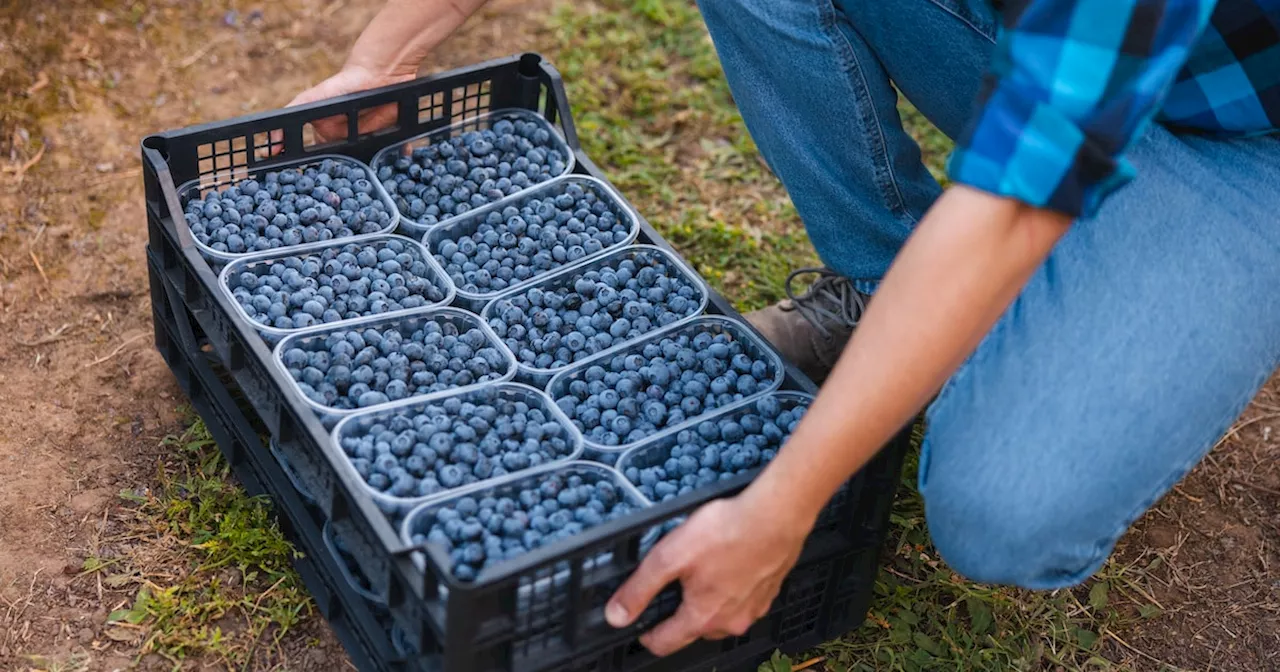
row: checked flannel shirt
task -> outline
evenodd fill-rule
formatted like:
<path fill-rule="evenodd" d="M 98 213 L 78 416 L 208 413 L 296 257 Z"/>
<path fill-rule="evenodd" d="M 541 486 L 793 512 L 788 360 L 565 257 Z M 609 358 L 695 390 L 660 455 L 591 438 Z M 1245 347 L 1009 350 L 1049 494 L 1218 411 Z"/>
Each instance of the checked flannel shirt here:
<path fill-rule="evenodd" d="M 1004 22 L 974 120 L 960 139 L 947 169 L 953 181 L 1074 216 L 1090 216 L 1107 195 L 1133 177 L 1134 171 L 1123 155 L 1152 119 L 1173 130 L 1228 136 L 1274 132 L 1280 125 L 1280 0 L 1009 0 L 1003 4 Z"/>

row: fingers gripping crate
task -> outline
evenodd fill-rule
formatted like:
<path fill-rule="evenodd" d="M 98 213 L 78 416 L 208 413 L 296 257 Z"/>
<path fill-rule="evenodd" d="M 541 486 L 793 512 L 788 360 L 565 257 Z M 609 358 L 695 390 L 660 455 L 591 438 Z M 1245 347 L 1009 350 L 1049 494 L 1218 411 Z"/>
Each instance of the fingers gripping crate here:
<path fill-rule="evenodd" d="M 471 582 L 456 581 L 439 546 L 409 546 L 332 445 L 324 424 L 293 389 L 290 375 L 271 363 L 271 347 L 237 309 L 187 229 L 177 186 L 195 179 L 223 184 L 284 163 L 333 153 L 368 163 L 379 150 L 438 129 L 468 123 L 493 110 L 524 109 L 542 115 L 573 152 L 572 173 L 608 180 L 580 148 L 558 73 L 534 54 L 525 54 L 343 98 L 158 134 L 142 141 L 156 344 L 248 490 L 272 497 L 283 529 L 306 556 L 298 561 L 303 578 L 359 669 L 460 672 L 572 670 L 614 672 L 753 668 L 776 648 L 793 652 L 857 624 L 870 594 L 876 551 L 883 538 L 906 437 L 901 435 L 860 474 L 861 488 L 850 488 L 831 505 L 842 512 L 841 534 L 812 537 L 771 612 L 744 637 L 695 645 L 671 658 L 653 660 L 635 643 L 636 634 L 674 612 L 679 603 L 678 587 L 668 587 L 635 626 L 617 632 L 603 623 L 602 604 L 639 563 L 650 531 L 714 498 L 731 495 L 746 485 L 747 474 L 635 512 L 495 566 Z M 377 613 L 350 587 L 321 534 L 327 521 L 370 585 L 385 586 L 386 613 Z M 269 434 L 286 464 L 307 467 L 311 507 L 295 489 L 262 437 Z M 345 120 L 347 137 L 324 144 L 309 143 L 308 125 L 335 117 Z M 387 129 L 361 133 L 357 123 L 361 111 L 390 106 L 397 120 Z M 758 336 L 724 298 L 708 290 L 705 312 L 737 321 L 742 329 Z M 814 385 L 788 364 L 779 389 L 813 393 Z M 639 215 L 639 242 L 679 256 Z M 533 617 L 554 614 L 553 628 Z M 399 647 L 392 642 L 392 630 L 405 635 Z"/>

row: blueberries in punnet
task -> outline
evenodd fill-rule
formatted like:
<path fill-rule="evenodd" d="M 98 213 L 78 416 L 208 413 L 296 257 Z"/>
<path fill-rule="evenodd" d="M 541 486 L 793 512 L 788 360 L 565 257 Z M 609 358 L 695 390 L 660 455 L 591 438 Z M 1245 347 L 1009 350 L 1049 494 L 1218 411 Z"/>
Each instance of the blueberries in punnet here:
<path fill-rule="evenodd" d="M 534 287 L 513 297 L 497 300 L 486 309 L 489 324 L 523 365 L 541 369 L 560 368 L 693 315 L 700 307 L 702 292 L 675 265 L 668 256 L 654 251 L 640 250 L 603 262 L 601 267 L 557 278 L 551 286 Z"/>
<path fill-rule="evenodd" d="M 400 408 L 352 423 L 350 429 L 343 431 L 338 443 L 361 477 L 375 489 L 395 498 L 427 497 L 457 487 L 543 465 L 569 456 L 576 448 L 570 432 L 524 392 L 490 388 L 421 405 Z"/>
<path fill-rule="evenodd" d="M 607 446 L 635 443 L 653 434 L 741 400 L 767 387 L 772 381 L 774 365 L 753 357 L 753 350 L 712 324 L 696 321 L 664 338 L 604 358 L 577 374 L 565 385 L 557 383 L 551 394 L 560 395 L 556 401 L 589 441 Z M 725 440 L 737 440 L 741 436 L 725 436 Z"/>
<path fill-rule="evenodd" d="M 199 242 L 218 252 L 236 254 L 266 251 L 282 247 L 376 233 L 386 230 L 393 222 L 394 214 L 380 196 L 364 168 L 348 162 L 326 159 L 303 168 L 290 168 L 247 179 L 219 192 L 211 191 L 186 203 L 185 220 L 193 235 Z"/>
<path fill-rule="evenodd" d="M 411 541 L 416 544 L 433 543 L 443 547 L 450 555 L 454 577 L 464 581 L 472 581 L 481 570 L 630 513 L 636 507 L 625 498 L 622 489 L 606 476 L 590 469 L 551 472 L 502 488 L 492 496 L 462 497 L 414 520 Z"/>
<path fill-rule="evenodd" d="M 260 324 L 281 329 L 296 329 L 399 310 L 424 307 L 443 302 L 447 294 L 445 283 L 422 256 L 420 249 L 395 238 L 364 244 L 352 243 L 330 247 L 312 253 L 254 263 L 249 269 L 226 278 L 233 297 L 252 320 Z"/>
<path fill-rule="evenodd" d="M 590 183 L 571 178 L 533 193 L 519 203 L 488 212 L 470 233 L 456 232 L 434 245 L 433 254 L 456 286 L 465 291 L 475 293 L 495 292 L 539 276 L 626 241 L 631 236 L 631 220 L 616 203 L 597 194 Z"/>
<path fill-rule="evenodd" d="M 782 402 L 773 395 L 760 398 L 749 410 L 703 421 L 693 428 L 679 431 L 669 449 L 650 452 L 642 447 L 636 461 L 621 467 L 626 478 L 637 486 L 643 495 L 653 502 L 665 501 L 688 492 L 760 467 L 772 460 L 799 423 L 807 408 L 807 403 Z"/>
<path fill-rule="evenodd" d="M 503 378 L 509 371 L 510 363 L 505 353 L 478 327 L 462 329 L 448 316 L 441 315 L 425 318 L 411 317 L 383 326 L 370 326 L 341 329 L 300 339 L 285 347 L 281 355 L 285 367 L 307 398 L 327 407 L 344 410 L 362 408 Z"/>
<path fill-rule="evenodd" d="M 467 132 L 453 138 L 436 140 L 430 145 L 413 149 L 410 155 L 395 157 L 377 168 L 377 177 L 395 202 L 402 215 L 422 225 L 432 225 L 513 194 L 523 189 L 559 176 L 567 171 L 569 158 L 558 149 L 551 132 L 543 125 L 533 121 L 504 119 L 496 122 L 491 129 Z"/>

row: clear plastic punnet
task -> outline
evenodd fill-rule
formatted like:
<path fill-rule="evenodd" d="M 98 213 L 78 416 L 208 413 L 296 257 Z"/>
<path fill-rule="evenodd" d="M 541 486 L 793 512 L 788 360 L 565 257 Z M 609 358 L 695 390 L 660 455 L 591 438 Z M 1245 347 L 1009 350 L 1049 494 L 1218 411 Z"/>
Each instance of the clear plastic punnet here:
<path fill-rule="evenodd" d="M 504 382 L 479 388 L 425 399 L 398 402 L 388 406 L 348 416 L 336 425 L 332 433 L 331 447 L 343 457 L 343 468 L 356 475 L 381 509 L 393 518 L 403 515 L 419 505 L 509 481 L 554 465 L 577 459 L 582 453 L 581 435 L 543 392 L 522 384 Z M 369 484 L 372 474 L 362 474 L 353 461 L 359 456 L 350 454 L 344 446 L 344 439 L 362 436 L 374 431 L 387 431 L 397 423 L 412 427 L 417 417 L 424 416 L 430 419 L 441 417 L 456 417 L 445 404 L 451 400 L 474 404 L 491 404 L 501 401 L 522 402 L 532 408 L 541 410 L 548 420 L 560 426 L 566 450 L 549 460 L 499 475 L 480 478 L 454 487 L 446 487 L 424 495 L 394 496 Z M 477 456 L 493 460 L 481 450 Z"/>
<path fill-rule="evenodd" d="M 402 539 L 407 544 L 415 544 L 415 537 L 426 534 L 435 523 L 440 510 L 455 507 L 460 499 L 468 497 L 478 501 L 487 497 L 498 499 L 505 497 L 515 498 L 521 490 L 538 487 L 548 476 L 559 475 L 563 477 L 579 476 L 587 483 L 610 481 L 624 500 L 637 509 L 649 506 L 648 501 L 620 473 L 608 466 L 586 461 L 574 461 L 569 463 L 543 468 L 516 479 L 465 492 L 420 506 L 407 514 L 402 526 Z M 569 562 L 561 562 L 539 571 L 538 576 L 522 580 L 517 592 L 518 612 L 536 608 L 539 602 L 549 599 L 568 580 L 571 570 Z M 605 552 L 582 559 L 581 571 L 589 571 L 607 566 L 612 560 L 612 553 Z M 642 546 L 649 547 L 656 540 L 660 530 L 655 527 L 642 539 Z M 574 543 L 571 538 L 553 542 L 551 546 Z M 442 596 L 447 596 L 448 589 L 442 581 L 438 587 Z M 420 552 L 413 557 L 416 563 L 423 565 L 425 560 Z M 481 570 L 475 580 L 483 580 L 486 571 Z M 546 545 L 532 552 L 541 552 Z"/>
<path fill-rule="evenodd" d="M 550 148 L 558 150 L 565 159 L 565 170 L 552 178 L 571 173 L 575 162 L 574 154 L 556 128 L 540 115 L 527 109 L 511 108 L 497 110 L 468 118 L 460 122 L 413 137 L 380 150 L 373 158 L 371 164 L 375 177 L 380 168 L 388 166 L 401 157 L 408 155 L 415 149 L 428 146 L 473 131 L 487 129 L 501 121 L 522 121 L 536 123 L 549 133 Z M 469 213 L 440 218 L 435 224 L 422 224 L 408 212 L 400 211 L 399 227 L 408 235 L 419 237 L 433 229 Z M 518 197 L 529 189 L 535 188 L 546 181 L 529 186 L 494 202 L 499 202 Z M 377 180 L 379 188 L 392 202 L 392 208 L 396 207 L 393 197 L 385 191 L 381 180 Z"/>
<path fill-rule="evenodd" d="M 453 300 L 455 289 L 422 244 L 407 237 L 387 234 L 357 240 L 349 239 L 319 243 L 249 256 L 237 260 L 224 267 L 219 277 L 219 287 L 232 298 L 232 303 L 240 317 L 253 324 L 268 343 L 275 344 L 288 335 L 310 329 L 350 325 L 371 317 L 389 317 L 407 314 L 424 309 L 448 305 Z M 235 297 L 234 292 L 240 285 L 242 274 L 248 272 L 260 277 L 269 274 L 272 264 L 288 259 L 295 258 L 303 261 L 323 259 L 327 251 L 340 251 L 348 245 L 372 246 L 379 251 L 394 242 L 403 246 L 403 250 L 416 261 L 421 260 L 426 264 L 426 272 L 422 277 L 436 290 L 425 292 L 441 297 L 434 301 L 422 294 L 425 303 L 420 306 L 381 313 L 366 311 L 361 317 L 345 319 L 298 328 L 278 328 L 253 319 Z"/>
<path fill-rule="evenodd" d="M 613 360 L 643 353 L 647 346 L 683 336 L 691 339 L 702 332 L 714 335 L 726 334 L 731 341 L 742 344 L 743 352 L 753 360 L 765 362 L 768 377 L 758 382 L 758 388 L 724 405 L 706 408 L 699 404 L 699 410 L 693 414 L 681 413 L 687 417 L 677 422 L 662 426 L 640 438 L 628 441 L 624 435 L 616 445 L 589 438 L 589 429 L 579 426 L 587 449 L 602 456 L 607 461 L 634 446 L 693 425 L 725 409 L 774 391 L 780 386 L 785 374 L 785 367 L 779 355 L 759 337 L 736 321 L 725 317 L 707 315 L 658 331 L 624 346 L 574 364 L 555 375 L 547 386 L 547 393 L 554 401 L 570 395 L 573 381 L 586 381 L 589 369 L 598 365 L 610 373 Z"/>
<path fill-rule="evenodd" d="M 213 181 L 206 177 L 187 182 L 178 189 L 179 201 L 184 210 L 191 201 L 203 198 L 213 192 L 220 192 L 244 180 L 258 178 L 270 173 L 288 169 L 304 169 L 316 166 L 325 161 L 333 161 L 359 168 L 373 184 L 375 197 L 387 207 L 391 216 L 390 223 L 376 232 L 356 235 L 319 242 L 350 242 L 364 240 L 394 231 L 399 223 L 400 216 L 394 202 L 380 185 L 373 170 L 367 164 L 346 156 L 332 154 L 311 156 L 301 159 L 279 162 L 240 174 L 235 174 L 225 179 Z M 223 264 L 265 253 L 273 253 L 299 249 L 317 243 L 305 243 L 266 250 L 237 253 L 219 251 L 202 242 L 193 235 L 192 240 L 203 255 L 216 263 Z M 174 220 L 187 227 L 185 219 L 178 212 Z"/>
<path fill-rule="evenodd" d="M 625 476 L 629 468 L 643 469 L 664 464 L 671 456 L 671 451 L 678 443 L 678 431 L 657 435 L 630 448 L 619 457 L 616 464 L 617 471 Z M 778 400 L 781 411 L 791 411 L 797 408 L 808 408 L 814 398 L 811 394 L 789 391 L 777 391 L 758 397 L 743 401 L 702 418 L 697 422 L 739 419 L 745 416 L 758 413 L 756 405 L 766 398 L 772 398 Z M 646 501 L 655 502 L 646 497 Z M 631 483 L 638 487 L 639 483 Z"/>
<path fill-rule="evenodd" d="M 505 292 L 486 304 L 480 315 L 486 323 L 499 316 L 505 300 L 526 294 L 536 289 L 546 292 L 572 293 L 574 282 L 590 271 L 600 271 L 606 269 L 617 269 L 623 260 L 636 260 L 639 255 L 657 256 L 669 268 L 691 286 L 697 294 L 683 317 L 665 326 L 654 325 L 652 329 L 629 340 L 614 345 L 590 356 L 607 354 L 625 348 L 630 343 L 667 328 L 688 322 L 704 312 L 708 303 L 709 291 L 702 279 L 676 256 L 658 247 L 650 245 L 632 245 L 614 251 L 599 258 L 568 267 L 545 277 L 527 287 Z M 520 374 L 539 385 L 544 386 L 556 374 L 574 366 L 577 362 L 562 366 L 542 368 L 522 362 L 517 358 Z"/>
<path fill-rule="evenodd" d="M 591 176 L 567 175 L 538 185 L 516 195 L 451 219 L 450 223 L 433 228 L 424 238 L 424 244 L 432 251 L 438 265 L 447 272 L 447 261 L 440 258 L 441 245 L 449 241 L 455 243 L 474 234 L 493 212 L 499 213 L 509 207 L 521 208 L 531 200 L 553 198 L 563 194 L 570 186 L 577 185 L 607 204 L 610 211 L 628 231 L 624 240 L 614 242 L 600 250 L 572 260 L 554 261 L 550 268 L 537 272 L 527 279 L 513 281 L 504 288 L 489 290 L 467 290 L 450 278 L 458 288 L 457 297 L 472 306 L 478 306 L 497 296 L 535 285 L 539 280 L 566 268 L 600 257 L 632 243 L 639 234 L 638 217 L 615 190 L 604 182 Z M 495 226 L 505 232 L 508 219 L 503 217 L 503 223 Z"/>
<path fill-rule="evenodd" d="M 272 358 L 276 365 L 286 370 L 285 354 L 295 348 L 308 352 L 319 350 L 328 351 L 323 345 L 331 335 L 341 332 L 363 332 L 369 329 L 377 329 L 382 332 L 392 329 L 407 337 L 432 322 L 439 325 L 447 332 L 465 333 L 474 329 L 485 336 L 485 347 L 494 348 L 502 360 L 502 366 L 491 371 L 489 377 L 421 394 L 362 408 L 345 408 L 321 403 L 307 396 L 299 385 L 300 381 L 291 378 L 294 384 L 293 388 L 322 419 L 335 423 L 343 417 L 366 411 L 378 410 L 409 401 L 432 399 L 476 389 L 510 380 L 516 373 L 515 359 L 493 332 L 479 317 L 467 311 L 447 307 L 418 310 L 400 314 L 373 317 L 335 326 L 327 326 L 297 332 L 281 340 L 275 347 Z"/>

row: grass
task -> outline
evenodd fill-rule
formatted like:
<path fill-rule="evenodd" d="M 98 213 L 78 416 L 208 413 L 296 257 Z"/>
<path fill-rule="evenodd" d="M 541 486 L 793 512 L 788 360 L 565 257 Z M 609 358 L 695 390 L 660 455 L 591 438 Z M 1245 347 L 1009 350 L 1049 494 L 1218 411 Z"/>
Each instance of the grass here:
<path fill-rule="evenodd" d="M 136 586 L 135 598 L 110 614 L 107 636 L 127 642 L 136 634 L 142 638 L 141 654 L 158 653 L 177 667 L 184 659 L 198 655 L 218 658 L 229 668 L 243 669 L 278 642 L 289 629 L 311 613 L 311 602 L 291 564 L 295 552 L 276 526 L 267 501 L 247 496 L 234 480 L 202 422 L 196 421 L 183 435 L 167 437 L 163 443 L 173 449 L 169 459 L 158 467 L 157 487 L 147 493 L 124 492 L 120 496 L 133 504 L 128 534 L 123 540 L 134 552 L 110 559 L 90 556 L 83 567 L 87 574 L 97 574 L 108 587 Z"/>

